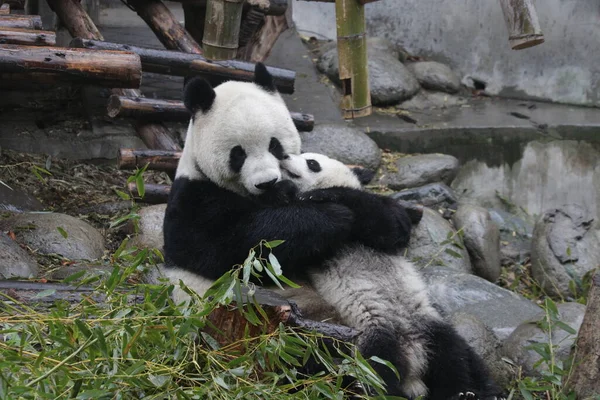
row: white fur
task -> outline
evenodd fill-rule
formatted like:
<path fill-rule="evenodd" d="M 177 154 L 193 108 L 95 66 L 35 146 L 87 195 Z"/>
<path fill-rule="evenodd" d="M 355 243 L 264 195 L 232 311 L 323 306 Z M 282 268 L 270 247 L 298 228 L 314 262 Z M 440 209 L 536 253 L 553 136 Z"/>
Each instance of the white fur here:
<path fill-rule="evenodd" d="M 181 281 L 189 288 L 195 291 L 201 298 L 214 282 L 213 280 L 207 279 L 195 273 L 176 267 L 168 267 L 162 269 L 162 274 L 174 284 L 173 299 L 176 304 L 189 300 L 190 296 L 180 288 L 179 283 Z"/>
<path fill-rule="evenodd" d="M 175 177 L 187 177 L 193 179 L 202 179 L 207 178 L 221 187 L 242 195 L 262 193 L 255 185 L 275 179 L 280 181 L 281 177 L 279 162 L 268 150 L 271 137 L 278 138 L 285 152 L 291 154 L 300 154 L 300 138 L 285 103 L 279 94 L 264 91 L 254 83 L 229 81 L 215 87 L 216 99 L 207 113 L 198 111 L 189 125 L 186 141 Z M 229 166 L 229 155 L 232 148 L 240 145 L 248 156 L 239 174 L 232 172 Z"/>
<path fill-rule="evenodd" d="M 321 154 L 315 153 L 304 153 L 300 156 L 292 156 L 281 162 L 282 168 L 287 175 L 284 177 L 293 181 L 302 193 L 310 190 L 337 187 L 348 187 L 356 189 L 360 189 L 361 185 L 359 180 L 349 167 L 338 161 Z M 307 165 L 307 160 L 316 160 L 321 166 L 323 172 L 314 172 L 309 169 Z"/>

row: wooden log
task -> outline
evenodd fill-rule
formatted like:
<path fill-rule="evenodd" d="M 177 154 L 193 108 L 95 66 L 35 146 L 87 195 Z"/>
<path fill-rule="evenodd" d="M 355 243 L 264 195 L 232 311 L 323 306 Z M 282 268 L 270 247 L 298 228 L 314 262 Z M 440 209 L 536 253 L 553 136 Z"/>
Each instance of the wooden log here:
<path fill-rule="evenodd" d="M 252 81 L 254 76 L 255 63 L 234 60 L 220 61 L 210 61 L 200 55 L 194 54 L 188 54 L 176 51 L 153 49 L 121 44 L 76 38 L 70 42 L 70 47 L 92 49 L 130 51 L 139 55 L 142 61 L 142 67 L 144 71 L 178 76 L 206 75 L 213 76 L 227 80 Z M 289 94 L 294 93 L 295 71 L 267 66 L 269 73 L 273 76 L 274 82 L 280 92 Z"/>
<path fill-rule="evenodd" d="M 178 50 L 185 53 L 202 54 L 203 50 L 200 46 L 178 21 L 168 8 L 159 0 L 127 0 L 128 4 L 133 7 L 136 12 L 148 25 L 153 31 L 157 37 L 166 48 L 174 50 Z"/>
<path fill-rule="evenodd" d="M 47 0 L 50 7 L 57 15 L 62 23 L 73 37 L 79 37 L 89 39 L 104 40 L 102 35 L 95 25 L 93 21 L 81 5 L 79 1 L 67 0 Z"/>
<path fill-rule="evenodd" d="M 584 316 L 572 354 L 573 360 L 573 369 L 570 375 L 564 375 L 566 388 L 568 394 L 572 389 L 575 393 L 577 399 L 592 399 L 600 393 L 600 330 L 597 328 L 600 327 L 600 272 L 596 272 L 592 280 L 592 286 L 589 291 L 586 309 Z"/>
<path fill-rule="evenodd" d="M 171 185 L 151 184 L 146 183 L 144 186 L 145 190 L 144 197 L 142 198 L 139 193 L 135 182 L 128 183 L 128 189 L 133 195 L 136 200 L 137 201 L 149 204 L 163 204 L 167 203 L 169 194 L 171 189 Z"/>
<path fill-rule="evenodd" d="M 7 3 L 5 3 L 0 6 L 0 15 L 9 15 L 10 13 L 10 5 Z"/>
<path fill-rule="evenodd" d="M 40 73 L 47 74 L 58 81 L 85 83 L 108 87 L 136 88 L 140 86 L 141 80 L 141 63 L 139 57 L 135 53 L 127 52 L 105 51 L 100 52 L 83 49 L 69 49 L 53 47 L 43 47 L 8 45 L 2 45 L 0 49 L 0 70 L 6 73 L 22 74 L 33 79 Z"/>
<path fill-rule="evenodd" d="M 172 121 L 187 122 L 190 118 L 190 113 L 185 107 L 182 101 L 141 98 L 136 98 L 114 95 L 110 97 L 107 108 L 107 113 L 111 118 L 122 117 L 131 117 L 145 120 Z M 309 114 L 303 114 L 295 112 L 291 112 L 290 114 L 295 125 L 299 131 L 312 131 L 314 127 L 314 117 Z"/>
<path fill-rule="evenodd" d="M 18 45 L 41 46 L 56 46 L 56 32 L 50 31 L 18 29 L 12 28 L 14 29 L 0 29 L 0 44 L 13 44 Z"/>
<path fill-rule="evenodd" d="M 504 17 L 509 33 L 509 42 L 513 50 L 518 50 L 527 48 L 544 43 L 544 38 L 534 4 L 532 0 L 499 0 L 503 11 Z"/>
<path fill-rule="evenodd" d="M 339 65 L 339 76 L 342 87 L 342 101 L 341 108 L 345 119 L 350 119 L 371 115 L 372 109 L 368 73 L 365 12 L 364 7 L 355 0 L 337 0 L 336 5 L 337 42 Z"/>
<path fill-rule="evenodd" d="M 147 165 L 149 170 L 170 171 L 175 171 L 181 156 L 181 152 L 177 151 L 153 150 L 146 150 L 130 149 L 120 148 L 117 159 L 117 165 L 119 169 L 133 169 Z"/>
<path fill-rule="evenodd" d="M 243 8 L 244 0 L 207 0 L 207 4 L 204 27 L 204 33 L 202 41 L 204 52 L 207 59 L 214 60 L 227 60 L 235 58 L 239 44 L 240 27 Z"/>
<path fill-rule="evenodd" d="M 34 15 L 17 15 L 11 14 L 9 15 L 0 15 L 0 28 L 8 28 L 27 29 L 42 30 L 42 21 L 40 16 Z"/>
<path fill-rule="evenodd" d="M 138 135 L 149 149 L 160 149 L 177 151 L 182 149 L 173 135 L 169 133 L 166 127 L 161 124 L 147 123 L 144 121 L 139 120 L 134 123 L 134 127 Z"/>

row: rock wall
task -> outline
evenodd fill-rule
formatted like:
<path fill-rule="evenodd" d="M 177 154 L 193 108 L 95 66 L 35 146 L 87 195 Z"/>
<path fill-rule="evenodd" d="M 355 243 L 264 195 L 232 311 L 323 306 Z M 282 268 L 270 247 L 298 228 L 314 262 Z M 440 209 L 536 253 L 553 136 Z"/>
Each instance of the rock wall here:
<path fill-rule="evenodd" d="M 441 0 L 413 0 L 403 1 L 383 0 L 367 5 L 367 25 L 369 35 L 383 37 L 406 48 L 409 52 L 447 63 L 461 75 L 465 84 L 472 84 L 472 78 L 485 82 L 487 92 L 509 97 L 534 98 L 572 104 L 600 105 L 600 65 L 596 62 L 600 49 L 600 7 L 595 0 L 566 1 L 558 0 L 536 1 L 537 10 L 546 42 L 534 48 L 518 51 L 511 50 L 508 41 L 508 35 L 499 1 L 468 0 L 461 2 Z M 294 22 L 303 34 L 335 39 L 335 14 L 334 5 L 294 0 Z"/>

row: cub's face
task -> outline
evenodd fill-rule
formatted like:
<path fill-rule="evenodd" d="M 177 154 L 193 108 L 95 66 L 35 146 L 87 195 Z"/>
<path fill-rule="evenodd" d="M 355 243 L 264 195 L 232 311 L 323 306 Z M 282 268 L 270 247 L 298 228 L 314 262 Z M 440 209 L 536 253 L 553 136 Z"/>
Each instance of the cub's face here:
<path fill-rule="evenodd" d="M 372 177 L 372 173 L 365 183 L 367 171 L 359 168 L 351 168 L 338 161 L 321 154 L 313 153 L 306 153 L 299 155 L 291 155 L 282 161 L 281 164 L 285 179 L 289 179 L 297 185 L 300 192 L 304 192 L 316 189 L 322 189 L 334 187 L 347 187 L 356 189 L 360 189 L 362 184 L 366 183 Z"/>
<path fill-rule="evenodd" d="M 262 64 L 257 64 L 255 83 L 235 82 L 226 82 L 213 89 L 206 81 L 195 79 L 189 82 L 185 90 L 184 102 L 193 115 L 188 130 L 185 148 L 177 175 L 186 176 L 186 168 L 198 168 L 205 176 L 219 186 L 243 195 L 259 195 L 283 178 L 279 164 L 290 154 L 298 154 L 300 150 L 300 138 L 285 104 L 275 89 L 270 75 Z M 189 171 L 190 176 L 194 176 L 193 171 Z M 193 163 L 189 162 L 189 158 L 193 159 Z"/>

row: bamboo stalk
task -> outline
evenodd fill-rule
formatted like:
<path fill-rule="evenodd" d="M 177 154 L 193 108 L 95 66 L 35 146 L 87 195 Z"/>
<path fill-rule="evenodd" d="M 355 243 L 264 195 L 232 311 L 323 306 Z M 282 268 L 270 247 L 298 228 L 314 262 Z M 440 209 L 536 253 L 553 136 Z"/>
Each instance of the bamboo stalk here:
<path fill-rule="evenodd" d="M 122 96 L 114 95 L 110 97 L 107 108 L 107 113 L 110 118 L 125 117 L 131 117 L 146 120 L 173 121 L 186 122 L 190 120 L 190 114 L 182 101 L 154 99 Z M 305 114 L 294 112 L 289 113 L 298 131 L 312 131 L 314 127 L 314 117 L 309 114 Z"/>
<path fill-rule="evenodd" d="M 237 53 L 242 12 L 243 8 L 243 0 L 207 0 L 206 15 L 202 42 L 205 55 L 208 59 L 215 60 L 223 60 L 234 59 Z"/>
<path fill-rule="evenodd" d="M 0 6 L 0 15 L 9 15 L 10 13 L 10 5 L 7 3 L 5 3 Z"/>
<path fill-rule="evenodd" d="M 40 16 L 36 15 L 18 15 L 11 14 L 7 15 L 0 15 L 0 28 L 32 29 L 41 30 L 42 28 L 42 21 Z"/>
<path fill-rule="evenodd" d="M 70 47 L 93 49 L 130 51 L 139 55 L 142 62 L 142 67 L 144 71 L 185 77 L 199 74 L 218 77 L 226 80 L 253 81 L 254 77 L 255 63 L 234 60 L 216 61 L 210 61 L 201 55 L 167 50 L 160 50 L 100 41 L 75 38 L 70 42 Z M 290 94 L 294 92 L 295 71 L 271 67 L 266 68 L 273 77 L 277 89 L 282 93 Z"/>
<path fill-rule="evenodd" d="M 355 0 L 337 0 L 336 5 L 337 42 L 339 63 L 339 73 L 343 94 L 341 106 L 345 120 L 370 115 L 372 111 L 368 74 L 366 34 L 365 29 L 366 25 L 365 20 L 364 6 L 360 4 Z"/>
<path fill-rule="evenodd" d="M 2 29 L 0 32 L 0 44 L 30 45 L 33 46 L 56 46 L 56 34 L 52 31 L 31 30 L 23 29 Z"/>
<path fill-rule="evenodd" d="M 535 7 L 532 0 L 499 0 L 503 11 L 504 17 L 509 33 L 509 42 L 513 50 L 519 50 L 524 49 L 544 43 L 545 40 L 541 28 Z"/>

